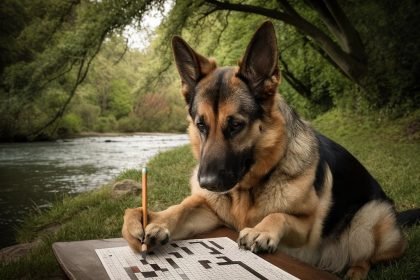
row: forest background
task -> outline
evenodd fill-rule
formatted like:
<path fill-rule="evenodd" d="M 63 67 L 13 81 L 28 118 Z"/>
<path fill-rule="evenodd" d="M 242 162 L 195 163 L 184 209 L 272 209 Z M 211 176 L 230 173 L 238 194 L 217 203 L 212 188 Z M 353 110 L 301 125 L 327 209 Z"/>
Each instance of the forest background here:
<path fill-rule="evenodd" d="M 169 38 L 176 34 L 182 35 L 199 53 L 216 58 L 219 65 L 236 65 L 256 27 L 269 18 L 275 23 L 279 44 L 279 64 L 282 71 L 282 81 L 279 90 L 290 104 L 307 119 L 313 119 L 333 108 L 379 119 L 393 119 L 411 114 L 418 110 L 420 102 L 419 86 L 420 68 L 420 4 L 414 0 L 395 1 L 373 0 L 366 1 L 356 0 L 342 1 L 338 0 L 310 1 L 285 0 L 271 1 L 254 0 L 240 1 L 188 0 L 181 1 L 113 0 L 3 0 L 0 5 L 0 141 L 22 141 L 52 139 L 71 136 L 86 132 L 118 132 L 159 131 L 184 132 L 186 127 L 185 106 L 179 92 L 180 82 L 172 61 Z M 129 43 L 127 30 L 145 32 L 145 16 L 162 18 L 161 24 L 147 37 L 149 41 L 138 48 Z M 419 127 L 417 118 L 414 128 Z"/>

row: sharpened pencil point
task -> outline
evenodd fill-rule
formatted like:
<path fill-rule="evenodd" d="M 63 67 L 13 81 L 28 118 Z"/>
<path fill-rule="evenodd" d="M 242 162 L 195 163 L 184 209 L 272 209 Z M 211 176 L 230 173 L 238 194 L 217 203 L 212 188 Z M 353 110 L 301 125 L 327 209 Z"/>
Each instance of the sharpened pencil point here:
<path fill-rule="evenodd" d="M 141 252 L 140 252 L 143 259 L 146 259 L 147 251 L 148 249 L 147 244 L 143 243 L 141 246 Z"/>

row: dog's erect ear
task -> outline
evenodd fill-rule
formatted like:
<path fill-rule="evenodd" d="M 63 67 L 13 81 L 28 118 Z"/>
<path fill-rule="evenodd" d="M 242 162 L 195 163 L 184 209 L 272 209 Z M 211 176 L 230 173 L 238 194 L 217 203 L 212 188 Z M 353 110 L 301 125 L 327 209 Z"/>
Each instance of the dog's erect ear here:
<path fill-rule="evenodd" d="M 244 56 L 240 64 L 238 75 L 246 81 L 250 87 L 252 91 L 256 94 L 258 98 L 265 99 L 270 96 L 274 96 L 276 92 L 280 77 L 278 67 L 278 57 L 277 42 L 273 24 L 269 20 L 261 25 L 252 38 L 247 48 Z"/>
<path fill-rule="evenodd" d="M 216 64 L 214 61 L 207 58 L 197 53 L 180 37 L 174 36 L 172 40 L 172 46 L 175 60 L 178 71 L 181 78 L 182 84 L 182 92 L 186 101 L 188 105 L 191 99 L 191 95 L 195 87 L 201 78 L 208 74 L 216 68 Z"/>

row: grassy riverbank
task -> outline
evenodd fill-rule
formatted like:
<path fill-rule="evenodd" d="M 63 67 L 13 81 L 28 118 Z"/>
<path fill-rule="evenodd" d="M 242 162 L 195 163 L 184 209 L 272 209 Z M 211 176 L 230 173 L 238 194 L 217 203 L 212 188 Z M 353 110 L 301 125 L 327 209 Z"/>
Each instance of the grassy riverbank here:
<path fill-rule="evenodd" d="M 395 200 L 398 210 L 420 207 L 420 112 L 403 119 L 391 122 L 384 120 L 360 118 L 332 111 L 314 122 L 315 127 L 345 146 L 364 163 L 382 185 L 388 194 Z M 124 197 L 113 198 L 110 184 L 95 191 L 83 194 L 73 198 L 67 198 L 56 204 L 50 211 L 37 213 L 28 218 L 18 233 L 18 240 L 23 243 L 39 240 L 38 245 L 27 255 L 13 262 L 0 264 L 0 279 L 35 278 L 44 279 L 62 275 L 51 250 L 51 246 L 54 241 L 78 240 L 119 237 L 122 223 L 122 217 L 125 208 L 138 206 L 140 202 L 139 196 L 128 195 Z M 150 209 L 159 210 L 178 202 L 189 193 L 188 180 L 195 163 L 187 146 L 160 154 L 149 163 L 150 175 Z M 407 253 L 402 259 L 393 264 L 377 266 L 369 276 L 373 279 L 413 279 L 420 274 L 420 226 L 404 231 L 410 243 Z M 139 172 L 135 170 L 128 170 L 118 176 L 117 180 L 128 178 L 139 180 Z"/>

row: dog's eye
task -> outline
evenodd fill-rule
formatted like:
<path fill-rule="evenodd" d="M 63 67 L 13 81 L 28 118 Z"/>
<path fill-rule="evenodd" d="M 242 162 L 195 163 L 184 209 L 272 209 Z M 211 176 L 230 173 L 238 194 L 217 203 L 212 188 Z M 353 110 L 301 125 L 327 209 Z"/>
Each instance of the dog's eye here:
<path fill-rule="evenodd" d="M 245 124 L 243 121 L 238 120 L 231 118 L 229 118 L 228 123 L 229 131 L 232 136 L 237 133 L 241 131 L 244 128 Z"/>
<path fill-rule="evenodd" d="M 207 132 L 207 126 L 204 122 L 200 121 L 196 123 L 196 125 L 199 131 L 204 134 Z"/>

